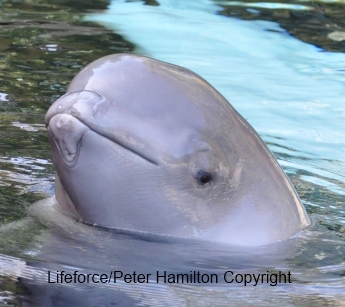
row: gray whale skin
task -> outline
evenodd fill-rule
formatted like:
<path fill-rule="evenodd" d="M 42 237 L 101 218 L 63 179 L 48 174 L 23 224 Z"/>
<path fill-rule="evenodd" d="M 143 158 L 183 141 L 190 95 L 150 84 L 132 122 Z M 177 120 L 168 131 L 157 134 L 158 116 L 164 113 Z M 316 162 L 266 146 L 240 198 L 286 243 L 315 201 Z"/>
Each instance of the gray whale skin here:
<path fill-rule="evenodd" d="M 263 245 L 291 238 L 311 222 L 294 188 L 270 151 L 249 123 L 230 105 L 228 101 L 200 76 L 184 68 L 149 58 L 130 54 L 116 54 L 103 57 L 88 65 L 73 79 L 65 95 L 52 104 L 45 118 L 57 173 L 56 180 L 56 197 L 60 206 L 75 217 L 89 223 L 112 228 L 168 236 L 199 239 L 244 246 Z"/>

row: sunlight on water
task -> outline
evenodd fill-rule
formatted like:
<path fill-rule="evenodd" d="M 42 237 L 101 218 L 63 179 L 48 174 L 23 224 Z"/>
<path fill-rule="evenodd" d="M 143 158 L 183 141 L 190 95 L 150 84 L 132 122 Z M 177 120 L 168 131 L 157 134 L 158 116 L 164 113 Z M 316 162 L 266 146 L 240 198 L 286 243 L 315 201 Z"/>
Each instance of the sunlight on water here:
<path fill-rule="evenodd" d="M 300 11 L 307 10 L 311 10 L 314 8 L 310 7 L 301 5 L 291 4 L 280 3 L 262 2 L 249 3 L 238 1 L 217 1 L 218 4 L 223 4 L 235 6 L 251 7 L 256 8 L 277 9 L 302 10 Z"/>
<path fill-rule="evenodd" d="M 119 33 L 129 40 L 136 42 L 138 46 L 137 52 L 152 57 L 186 67 L 198 73 L 219 90 L 254 127 L 269 145 L 283 165 L 289 162 L 289 173 L 293 169 L 307 171 L 322 176 L 323 180 L 317 181 L 334 193 L 344 191 L 345 163 L 345 152 L 344 87 L 345 75 L 343 69 L 345 62 L 345 54 L 327 52 L 289 36 L 278 24 L 272 22 L 256 21 L 248 22 L 216 15 L 219 7 L 208 1 L 173 1 L 163 0 L 159 7 L 145 6 L 138 2 L 112 1 L 106 13 L 89 15 L 86 20 L 97 21 Z M 337 183 L 329 182 L 328 178 L 336 179 Z M 270 144 L 271 136 L 275 138 L 273 144 Z M 307 177 L 300 177 L 303 181 Z"/>
<path fill-rule="evenodd" d="M 0 84 L 0 306 L 20 306 L 17 300 L 20 284 L 17 277 L 26 277 L 34 298 L 43 296 L 40 306 L 47 307 L 47 297 L 53 306 L 56 298 L 68 299 L 64 306 L 102 305 L 109 306 L 113 299 L 118 298 L 117 305 L 176 306 L 344 306 L 345 294 L 345 106 L 345 54 L 342 0 L 298 1 L 280 1 L 134 0 L 92 1 L 0 0 L 1 75 Z M 50 104 L 64 93 L 71 79 L 85 65 L 102 56 L 117 52 L 133 52 L 183 66 L 197 72 L 219 90 L 256 129 L 277 158 L 295 186 L 314 223 L 286 243 L 288 247 L 276 247 L 268 253 L 261 250 L 255 254 L 212 244 L 156 241 L 149 237 L 132 236 L 106 231 L 77 222 L 55 209 L 53 197 L 35 204 L 29 204 L 54 194 L 54 172 L 43 117 Z M 157 269 L 187 272 L 194 270 L 222 273 L 234 268 L 252 273 L 270 270 L 292 271 L 293 283 L 277 286 L 243 287 L 224 284 L 211 285 L 117 284 L 94 285 L 90 288 L 75 284 L 56 288 L 47 284 L 47 270 L 77 270 L 94 273 L 112 269 L 148 271 Z"/>
<path fill-rule="evenodd" d="M 345 284 L 342 274 L 344 255 L 343 247 L 345 216 L 345 161 L 344 74 L 345 54 L 326 52 L 319 48 L 305 43 L 293 37 L 276 23 L 267 21 L 244 21 L 219 15 L 221 8 L 209 1 L 175 1 L 162 0 L 159 7 L 145 6 L 138 2 L 112 1 L 106 13 L 88 15 L 86 19 L 96 21 L 122 35 L 127 39 L 138 44 L 135 52 L 186 67 L 198 73 L 219 90 L 254 127 L 264 139 L 294 183 L 314 221 L 314 231 L 309 232 L 319 250 L 313 249 L 311 243 L 306 243 L 308 252 L 312 257 L 304 261 L 304 265 L 313 267 L 312 262 L 334 259 L 333 265 L 310 268 L 308 281 L 305 280 L 306 272 L 300 272 L 300 277 L 308 284 L 305 288 L 299 284 L 284 290 L 292 292 L 285 297 L 279 292 L 279 296 L 287 305 L 290 297 L 300 292 L 307 293 L 318 293 L 323 297 L 334 297 L 331 305 L 340 306 L 344 298 L 342 295 Z M 300 10 L 314 10 L 307 5 L 287 4 L 236 2 L 226 1 L 228 5 L 240 5 L 258 8 Z M 331 230 L 343 240 L 329 238 L 324 226 Z M 306 304 L 297 299 L 292 304 Z M 338 278 L 327 277 L 330 271 Z M 314 303 L 322 304 L 320 296 Z M 216 0 L 217 4 L 225 4 Z"/>

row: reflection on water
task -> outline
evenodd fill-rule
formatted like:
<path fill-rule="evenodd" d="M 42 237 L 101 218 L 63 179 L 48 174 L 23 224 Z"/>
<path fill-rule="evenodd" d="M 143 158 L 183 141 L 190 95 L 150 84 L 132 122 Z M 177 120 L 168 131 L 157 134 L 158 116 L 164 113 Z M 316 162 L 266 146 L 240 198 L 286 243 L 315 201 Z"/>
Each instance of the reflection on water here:
<path fill-rule="evenodd" d="M 305 42 L 313 44 L 330 51 L 337 51 L 344 52 L 345 48 L 345 25 L 343 17 L 344 7 L 344 2 L 336 0 L 313 1 L 305 0 L 297 1 L 286 0 L 277 2 L 273 0 L 264 2 L 253 1 L 249 0 L 245 1 L 234 1 L 214 0 L 214 2 L 220 5 L 222 9 L 218 13 L 230 17 L 237 17 L 247 20 L 263 20 L 274 21 L 278 23 L 292 35 Z"/>
<path fill-rule="evenodd" d="M 345 58 L 344 54 L 326 53 L 311 45 L 306 44 L 286 34 L 284 30 L 275 23 L 258 21 L 250 22 L 227 18 L 217 15 L 220 7 L 205 1 L 192 2 L 188 1 L 180 2 L 160 1 L 160 7 L 143 6 L 138 3 L 126 3 L 122 1 L 113 1 L 107 11 L 100 15 L 94 14 L 87 16 L 88 20 L 98 21 L 138 44 L 140 51 L 146 55 L 187 67 L 201 75 L 218 89 L 258 131 L 286 170 L 299 187 L 313 186 L 314 188 L 320 186 L 328 193 L 319 200 L 324 203 L 336 197 L 337 203 L 344 203 L 343 193 L 345 172 L 343 131 L 345 131 L 343 88 L 344 77 L 341 71 Z M 343 229 L 345 222 L 342 205 L 333 211 L 340 223 L 339 227 Z M 304 190 L 299 190 L 299 194 L 304 194 Z M 296 178 L 295 173 L 301 174 Z"/>
<path fill-rule="evenodd" d="M 74 1 L 57 2 L 55 6 L 53 1 L 48 2 L 34 1 L 2 1 L 0 8 L 1 69 L 0 84 L 0 123 L 1 127 L 0 134 L 0 223 L 11 221 L 25 216 L 25 208 L 28 204 L 53 193 L 53 180 L 54 176 L 51 161 L 50 147 L 48 143 L 43 118 L 51 102 L 64 93 L 69 82 L 80 69 L 94 59 L 112 52 L 131 51 L 134 45 L 125 41 L 119 36 L 110 31 L 98 26 L 80 22 L 83 15 L 81 11 L 88 11 L 92 9 L 104 9 L 107 3 L 103 1 L 89 1 L 87 5 Z M 43 165 L 38 161 L 48 161 L 42 168 L 33 170 L 32 166 Z M 15 161 L 27 161 L 20 166 Z"/>
<path fill-rule="evenodd" d="M 52 102 L 64 93 L 69 82 L 80 69 L 93 60 L 109 53 L 134 52 L 181 65 L 191 69 L 203 76 L 223 94 L 257 130 L 273 152 L 294 184 L 313 221 L 313 225 L 293 241 L 293 252 L 278 264 L 273 260 L 268 261 L 274 269 L 290 269 L 295 277 L 294 283 L 283 287 L 241 288 L 218 287 L 212 288 L 179 285 L 175 287 L 130 287 L 122 283 L 116 293 L 126 301 L 155 306 L 227 306 L 232 305 L 343 306 L 345 289 L 345 147 L 344 66 L 345 60 L 344 3 L 340 1 L 199 1 L 108 1 L 100 0 L 86 1 L 52 0 L 12 1 L 0 1 L 0 221 L 0 254 L 11 255 L 17 258 L 0 257 L 0 305 L 19 306 L 15 296 L 18 285 L 8 275 L 37 274 L 48 268 L 59 270 L 68 265 L 86 270 L 109 269 L 97 261 L 102 254 L 103 263 L 117 263 L 117 267 L 148 270 L 155 265 L 173 269 L 189 270 L 200 269 L 220 271 L 234 266 L 249 265 L 241 256 L 233 258 L 230 252 L 214 246 L 194 247 L 171 244 L 167 245 L 119 236 L 114 237 L 84 225 L 74 225 L 69 219 L 57 218 L 58 213 L 44 206 L 35 213 L 26 213 L 32 202 L 53 195 L 54 173 L 49 146 L 43 121 L 44 114 Z M 24 265 L 22 260 L 38 258 L 52 264 L 36 263 L 36 269 Z M 98 288 L 91 288 L 94 297 L 99 299 L 103 292 Z M 163 255 L 162 260 L 158 261 L 156 255 Z M 138 260 L 139 245 L 142 258 Z M 47 295 L 55 295 L 46 289 Z"/>
<path fill-rule="evenodd" d="M 30 261 L 28 266 L 16 258 L 0 257 L 3 273 L 7 276 L 20 276 L 24 278 L 20 284 L 28 293 L 35 294 L 26 296 L 22 299 L 35 302 L 40 306 L 56 306 L 47 299 L 52 295 L 58 302 L 64 302 L 64 306 L 85 306 L 85 297 L 77 294 L 87 291 L 89 302 L 101 302 L 108 306 L 111 302 L 126 306 L 140 305 L 147 306 L 234 306 L 240 304 L 244 306 L 262 306 L 273 303 L 279 299 L 286 306 L 342 306 L 344 284 L 341 279 L 336 278 L 344 269 L 344 264 L 333 264 L 345 250 L 341 241 L 316 229 L 304 232 L 298 239 L 291 240 L 291 246 L 286 244 L 249 250 L 234 248 L 230 246 L 190 240 L 174 240 L 166 238 L 154 239 L 140 234 L 133 236 L 125 233 L 108 231 L 76 223 L 53 208 L 53 198 L 31 206 L 29 216 L 34 220 L 24 220 L 21 225 L 8 225 L 1 229 L 2 234 L 8 235 L 12 238 L 18 238 L 21 233 L 21 240 L 17 240 L 16 244 L 21 247 L 26 246 L 26 252 L 22 254 L 22 258 L 44 259 L 44 263 Z M 150 283 L 138 284 L 127 284 L 123 281 L 103 285 L 69 284 L 47 284 L 48 270 L 69 273 L 76 271 L 83 274 L 99 272 L 108 273 L 112 270 L 119 270 L 130 273 L 134 270 L 146 274 L 151 274 Z M 224 282 L 224 272 L 231 270 L 237 273 L 263 274 L 268 272 L 291 272 L 292 283 L 281 284 L 274 287 L 261 285 L 256 288 L 240 285 L 230 285 Z M 176 274 L 197 271 L 207 274 L 218 274 L 218 284 L 182 284 L 172 285 L 155 282 L 156 271 Z M 45 232 L 38 233 L 36 218 L 50 229 L 49 233 Z M 35 238 L 30 240 L 22 233 L 23 229 L 35 234 Z M 320 245 L 320 237 L 329 242 Z"/>

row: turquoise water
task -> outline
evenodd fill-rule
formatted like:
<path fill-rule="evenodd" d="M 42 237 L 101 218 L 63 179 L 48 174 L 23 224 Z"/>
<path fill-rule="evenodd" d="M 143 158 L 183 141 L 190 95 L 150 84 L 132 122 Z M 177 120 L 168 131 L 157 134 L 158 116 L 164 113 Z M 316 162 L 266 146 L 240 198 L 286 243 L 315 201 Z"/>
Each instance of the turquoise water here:
<path fill-rule="evenodd" d="M 54 171 L 42 118 L 50 104 L 65 91 L 70 80 L 83 66 L 101 56 L 116 52 L 133 52 L 186 67 L 201 75 L 226 97 L 260 134 L 294 184 L 311 218 L 313 224 L 296 239 L 292 253 L 279 263 L 265 264 L 264 268 L 290 269 L 295 277 L 294 282 L 286 287 L 231 288 L 222 286 L 201 289 L 193 286 L 131 288 L 124 285 L 122 291 L 135 298 L 135 291 L 156 299 L 142 301 L 151 306 L 253 306 L 267 305 L 290 306 L 344 306 L 345 294 L 345 63 L 342 16 L 345 10 L 341 2 L 330 2 L 289 1 L 285 3 L 245 1 L 179 1 L 160 0 L 156 1 L 91 1 L 87 7 L 79 1 L 0 1 L 0 70 L 0 221 L 1 225 L 0 254 L 14 256 L 9 260 L 0 257 L 0 305 L 19 306 L 14 296 L 17 291 L 15 282 L 8 276 L 14 265 L 21 266 L 24 260 L 40 259 L 47 261 L 57 270 L 62 263 L 77 266 L 83 256 L 92 264 L 98 259 L 99 253 L 69 257 L 67 253 L 55 258 L 48 252 L 42 257 L 39 252 L 48 235 L 48 229 L 56 227 L 49 219 L 51 212 L 39 218 L 27 212 L 30 203 L 54 194 Z M 155 248 L 170 261 L 159 261 L 162 267 L 182 267 L 188 270 L 204 268 L 218 272 L 234 264 L 227 252 L 207 247 L 204 258 L 182 246 L 171 247 L 184 253 L 183 261 L 164 252 L 159 244 Z M 141 247 L 142 257 L 154 263 L 158 260 L 152 255 L 152 245 L 137 242 Z M 131 268 L 134 262 L 141 268 L 146 265 L 134 258 L 127 263 L 120 262 L 123 268 Z M 67 243 L 82 230 L 68 227 Z M 124 246 L 107 237 L 107 245 Z M 91 247 L 90 242 L 76 241 L 76 245 Z M 102 257 L 107 260 L 112 259 L 112 252 L 108 251 Z M 189 262 L 187 255 L 194 255 L 194 261 Z M 95 234 L 96 241 L 102 240 Z"/>
<path fill-rule="evenodd" d="M 198 73 L 218 89 L 253 126 L 269 146 L 287 173 L 300 184 L 321 191 L 317 199 L 309 204 L 310 199 L 303 198 L 308 209 L 312 211 L 314 206 L 322 206 L 336 225 L 344 232 L 345 222 L 344 206 L 345 144 L 344 140 L 345 124 L 344 71 L 345 55 L 341 53 L 326 52 L 322 49 L 303 42 L 293 37 L 276 23 L 258 20 L 246 21 L 226 17 L 219 14 L 221 8 L 211 1 L 160 1 L 160 6 L 146 6 L 139 2 L 112 1 L 107 11 L 101 14 L 89 14 L 86 19 L 98 22 L 122 35 L 127 39 L 136 43 L 138 52 L 145 55 L 186 67 Z M 303 2 L 304 6 L 297 6 L 298 11 L 312 9 L 309 2 Z M 256 7 L 261 4 L 240 2 L 252 7 Z M 238 3 L 230 1 L 218 1 L 224 5 Z M 285 8 L 285 4 L 275 4 L 274 8 Z M 330 201 L 330 195 L 338 201 Z"/>

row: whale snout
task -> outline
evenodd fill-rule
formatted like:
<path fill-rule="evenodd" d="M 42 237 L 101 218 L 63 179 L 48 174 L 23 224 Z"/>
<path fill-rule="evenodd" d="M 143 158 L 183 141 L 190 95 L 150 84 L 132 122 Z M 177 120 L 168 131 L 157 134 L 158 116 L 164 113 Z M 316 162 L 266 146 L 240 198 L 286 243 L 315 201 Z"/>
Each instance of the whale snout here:
<path fill-rule="evenodd" d="M 65 163 L 70 166 L 74 165 L 77 159 L 78 154 L 82 138 L 85 132 L 89 130 L 89 128 L 78 120 L 72 116 L 68 114 L 58 114 L 50 119 L 48 126 L 48 132 L 51 136 L 51 138 L 54 142 L 60 153 Z"/>
<path fill-rule="evenodd" d="M 47 127 L 50 121 L 55 115 L 60 114 L 68 114 L 82 121 L 82 122 L 100 118 L 106 113 L 109 107 L 110 103 L 101 95 L 95 92 L 91 91 L 83 90 L 69 93 L 63 96 L 53 103 L 53 104 L 48 111 L 45 117 L 45 123 Z"/>
<path fill-rule="evenodd" d="M 106 100 L 103 96 L 94 92 L 85 90 L 66 94 L 56 101 L 55 101 L 48 111 L 45 117 L 45 122 L 49 133 L 64 161 L 69 166 L 73 166 L 77 160 L 77 159 L 82 137 L 86 131 L 90 130 L 88 123 L 93 119 L 105 113 L 108 107 Z"/>
<path fill-rule="evenodd" d="M 103 96 L 93 91 L 84 90 L 69 93 L 56 100 L 48 111 L 45 117 L 45 123 L 49 132 L 65 163 L 69 166 L 73 166 L 76 162 L 82 137 L 87 130 L 91 130 L 99 135 L 108 139 L 125 149 L 135 154 L 151 164 L 158 165 L 158 161 L 151 152 L 150 149 L 144 150 L 137 144 L 141 142 L 135 134 L 128 131 L 122 131 L 117 122 L 121 116 L 121 112 L 117 112 L 116 105 L 114 102 L 110 102 Z"/>

